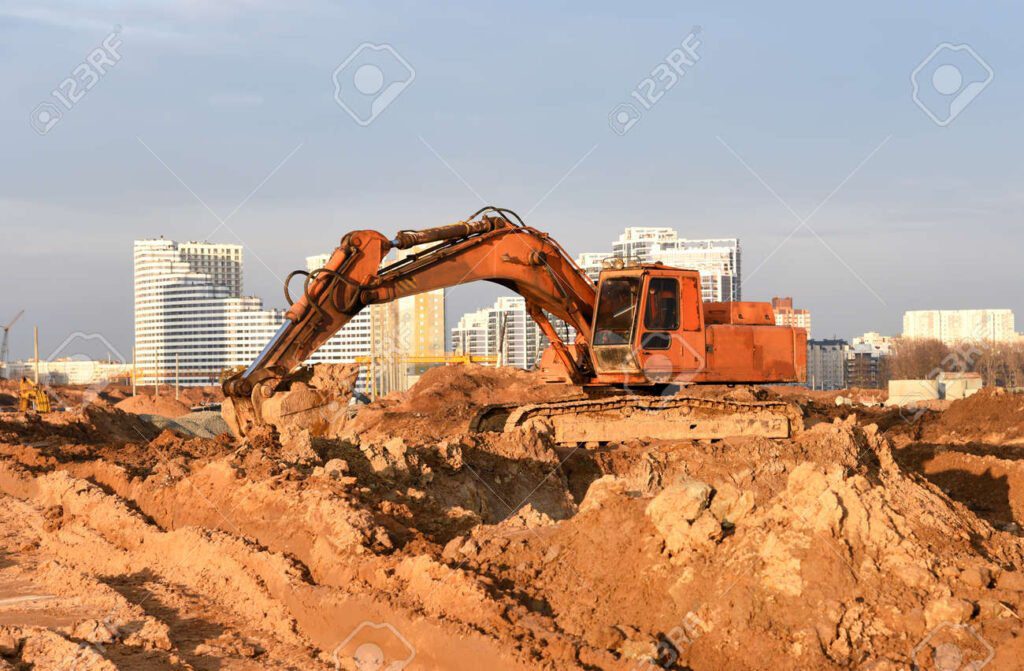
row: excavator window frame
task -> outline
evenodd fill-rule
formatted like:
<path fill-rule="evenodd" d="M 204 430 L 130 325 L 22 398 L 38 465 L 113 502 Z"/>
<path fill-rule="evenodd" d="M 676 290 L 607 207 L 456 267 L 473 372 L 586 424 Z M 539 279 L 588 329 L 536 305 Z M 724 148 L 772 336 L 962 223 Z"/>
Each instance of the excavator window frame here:
<path fill-rule="evenodd" d="M 602 278 L 598 288 L 598 297 L 594 312 L 593 341 L 594 347 L 611 347 L 632 346 L 637 332 L 637 317 L 640 311 L 645 283 L 644 276 L 630 275 Z M 620 328 L 606 328 L 610 325 L 607 320 L 617 317 L 618 313 L 607 315 L 608 303 L 611 298 L 609 292 L 619 285 L 625 285 L 633 294 L 632 307 L 629 326 L 624 330 Z M 619 337 L 624 337 L 623 342 L 605 342 L 599 341 L 605 333 L 614 334 Z"/>
<path fill-rule="evenodd" d="M 642 332 L 637 337 L 637 347 L 640 351 L 653 350 L 667 350 L 671 348 L 673 334 L 679 331 L 681 321 L 680 284 L 677 278 L 668 275 L 644 275 Z"/>
<path fill-rule="evenodd" d="M 644 320 L 643 324 L 646 331 L 660 331 L 665 332 L 678 330 L 680 326 L 680 288 L 678 278 L 654 275 L 646 278 L 644 314 Z M 655 295 L 667 290 L 670 296 L 661 296 Z M 664 318 L 668 316 L 668 321 Z"/>

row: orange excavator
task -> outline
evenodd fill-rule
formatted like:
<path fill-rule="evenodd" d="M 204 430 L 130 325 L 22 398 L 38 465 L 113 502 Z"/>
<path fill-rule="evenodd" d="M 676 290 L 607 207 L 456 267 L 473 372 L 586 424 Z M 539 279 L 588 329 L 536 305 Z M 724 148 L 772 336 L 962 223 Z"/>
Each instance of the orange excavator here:
<path fill-rule="evenodd" d="M 692 384 L 737 385 L 802 382 L 806 374 L 806 332 L 802 329 L 775 325 L 771 304 L 756 302 L 703 303 L 699 272 L 656 264 L 631 264 L 614 258 L 595 284 L 551 236 L 526 226 L 512 210 L 487 206 L 459 223 L 416 231 L 404 229 L 391 238 L 370 229 L 346 233 L 324 267 L 309 273 L 295 270 L 286 281 L 287 319 L 254 362 L 222 384 L 230 408 L 224 415 L 236 436 L 266 422 L 262 406 L 297 380 L 310 378 L 302 363 L 364 307 L 436 289 L 484 280 L 502 285 L 524 297 L 528 311 L 550 343 L 539 364 L 545 381 L 570 383 L 581 387 L 580 398 L 521 406 L 492 406 L 478 414 L 471 425 L 478 430 L 501 430 L 541 423 L 563 444 L 600 443 L 639 437 L 658 439 L 710 439 L 741 435 L 786 437 L 799 428 L 800 411 L 780 401 L 686 393 Z M 565 343 L 549 317 L 558 318 L 575 328 L 575 342 Z M 296 275 L 305 275 L 302 296 L 292 302 L 287 283 Z M 418 250 L 382 268 L 390 250 Z"/>

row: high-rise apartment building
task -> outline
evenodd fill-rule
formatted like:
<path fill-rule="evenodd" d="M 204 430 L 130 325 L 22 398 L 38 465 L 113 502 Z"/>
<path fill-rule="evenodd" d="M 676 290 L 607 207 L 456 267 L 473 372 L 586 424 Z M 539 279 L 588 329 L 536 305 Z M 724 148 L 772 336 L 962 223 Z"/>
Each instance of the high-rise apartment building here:
<path fill-rule="evenodd" d="M 668 227 L 627 227 L 613 244 L 611 254 L 588 252 L 577 256 L 577 262 L 595 282 L 605 259 L 615 257 L 634 263 L 649 263 L 660 262 L 666 265 L 700 271 L 702 279 L 702 295 L 704 302 L 741 301 L 741 255 L 739 238 L 705 239 L 690 239 L 680 238 L 676 230 Z"/>
<path fill-rule="evenodd" d="M 459 319 L 456 326 L 451 329 L 452 349 L 455 354 L 462 355 L 470 355 L 474 357 L 490 356 L 489 347 L 488 331 L 490 308 L 486 308 L 465 314 Z"/>
<path fill-rule="evenodd" d="M 1008 309 L 972 309 L 968 310 L 918 310 L 905 312 L 903 320 L 903 337 L 936 339 L 948 344 L 954 344 L 962 342 L 1014 342 L 1017 338 L 1014 323 L 1014 313 Z"/>
<path fill-rule="evenodd" d="M 135 358 L 140 384 L 170 384 L 177 377 L 183 385 L 215 383 L 225 368 L 247 364 L 255 358 L 283 320 L 283 311 L 264 309 L 259 298 L 242 295 L 241 245 L 191 242 L 182 244 L 162 239 L 134 241 L 134 292 Z"/>
<path fill-rule="evenodd" d="M 451 331 L 454 352 L 458 354 L 469 354 L 475 356 L 492 356 L 497 358 L 497 365 L 530 369 L 536 364 L 547 345 L 547 341 L 540 328 L 527 312 L 525 299 L 520 296 L 504 296 L 498 298 L 493 306 L 465 314 Z M 571 342 L 576 334 L 563 323 L 552 321 L 553 325 L 563 338 L 567 332 Z"/>
<path fill-rule="evenodd" d="M 498 298 L 488 315 L 488 347 L 490 352 L 497 356 L 499 365 L 517 367 L 525 369 L 532 368 L 539 358 L 546 344 L 539 327 L 527 311 L 525 300 L 522 296 L 504 296 Z"/>
<path fill-rule="evenodd" d="M 214 285 L 227 288 L 231 295 L 242 296 L 243 279 L 242 266 L 242 245 L 223 245 L 200 242 L 186 242 L 178 244 L 178 250 L 183 260 L 197 273 L 208 275 Z"/>
<path fill-rule="evenodd" d="M 140 384 L 170 384 L 177 378 L 184 385 L 216 383 L 224 369 L 251 364 L 285 320 L 284 310 L 264 309 L 260 298 L 242 295 L 243 266 L 241 245 L 197 242 L 179 243 L 162 239 L 134 241 L 135 323 L 136 364 Z M 381 393 L 406 389 L 428 365 L 407 360 L 409 356 L 434 355 L 444 351 L 444 291 L 438 290 L 366 308 L 308 359 L 307 363 L 351 363 L 360 358 L 371 359 L 356 385 L 361 391 Z M 327 254 L 307 258 L 307 270 L 317 270 L 327 262 Z"/>
<path fill-rule="evenodd" d="M 773 297 L 771 301 L 772 306 L 775 317 L 775 324 L 781 326 L 787 326 L 806 329 L 809 339 L 811 336 L 811 314 L 808 310 L 794 308 L 792 297 Z"/>
<path fill-rule="evenodd" d="M 653 261 L 651 254 L 653 248 L 657 245 L 678 240 L 678 234 L 675 229 L 668 227 L 627 227 L 617 240 L 612 243 L 612 256 L 633 262 L 648 263 Z"/>
<path fill-rule="evenodd" d="M 575 261 L 584 271 L 592 281 L 597 282 L 605 260 L 614 256 L 612 253 L 595 252 L 585 252 L 577 256 Z"/>
<path fill-rule="evenodd" d="M 867 388 L 882 388 L 886 382 L 888 356 L 891 354 L 894 338 L 883 336 L 876 332 L 868 332 L 860 336 L 853 338 L 850 345 L 846 348 L 846 382 L 848 387 Z"/>
<path fill-rule="evenodd" d="M 698 240 L 678 239 L 656 243 L 651 249 L 650 255 L 651 261 L 658 261 L 670 266 L 700 271 L 702 283 L 702 297 L 705 302 L 737 301 L 741 300 L 740 262 L 741 258 L 739 240 L 735 238 Z"/>

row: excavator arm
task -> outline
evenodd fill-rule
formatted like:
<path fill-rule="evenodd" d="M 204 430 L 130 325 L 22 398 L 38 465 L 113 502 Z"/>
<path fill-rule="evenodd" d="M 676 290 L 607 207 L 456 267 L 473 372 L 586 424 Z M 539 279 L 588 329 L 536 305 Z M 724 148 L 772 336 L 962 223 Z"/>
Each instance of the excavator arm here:
<path fill-rule="evenodd" d="M 290 304 L 286 321 L 248 369 L 224 381 L 225 396 L 231 397 L 240 433 L 253 423 L 262 423 L 260 407 L 314 352 L 366 306 L 484 279 L 507 287 L 525 298 L 529 314 L 538 322 L 573 382 L 582 383 L 594 377 L 588 350 L 596 292 L 594 284 L 559 245 L 546 234 L 513 221 L 519 218 L 509 210 L 487 207 L 459 223 L 417 231 L 401 231 L 391 240 L 377 231 L 363 230 L 346 234 L 323 268 L 307 273 L 298 270 L 290 275 L 284 290 Z M 545 312 L 565 321 L 576 329 L 575 356 L 558 335 Z M 392 249 L 408 250 L 437 242 L 382 268 L 381 264 Z M 287 285 L 295 275 L 305 275 L 303 295 L 293 302 Z"/>

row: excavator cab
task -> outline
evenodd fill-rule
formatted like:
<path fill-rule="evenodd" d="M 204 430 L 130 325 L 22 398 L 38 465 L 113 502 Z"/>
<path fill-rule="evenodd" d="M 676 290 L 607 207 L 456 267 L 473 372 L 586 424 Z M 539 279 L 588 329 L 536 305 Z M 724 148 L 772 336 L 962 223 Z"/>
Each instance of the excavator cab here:
<path fill-rule="evenodd" d="M 696 271 L 666 267 L 658 263 L 629 268 L 606 270 L 600 276 L 594 322 L 592 348 L 595 370 L 601 382 L 634 385 L 654 385 L 667 383 L 681 376 L 698 373 L 704 366 L 705 339 L 699 275 Z"/>

